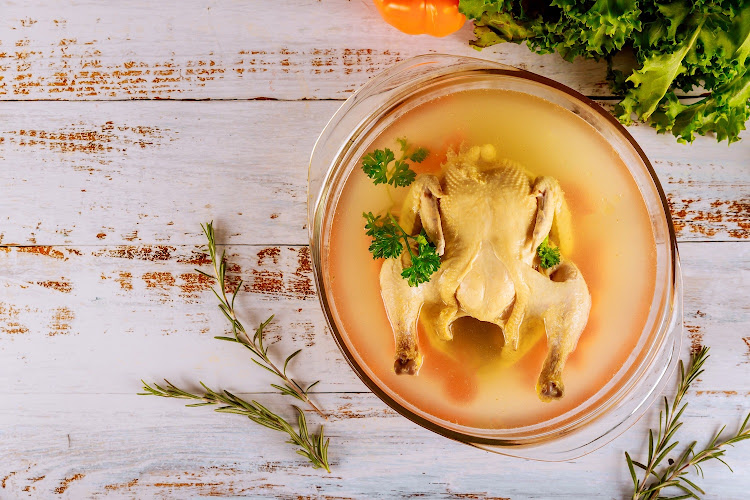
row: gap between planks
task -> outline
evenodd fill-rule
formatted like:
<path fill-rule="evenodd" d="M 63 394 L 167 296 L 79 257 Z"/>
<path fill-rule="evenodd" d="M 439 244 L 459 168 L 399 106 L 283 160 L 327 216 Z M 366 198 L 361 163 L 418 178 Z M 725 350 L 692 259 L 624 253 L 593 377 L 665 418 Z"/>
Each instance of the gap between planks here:
<path fill-rule="evenodd" d="M 81 4 L 70 1 L 35 0 L 4 8 L 0 32 L 4 50 L 0 50 L 0 65 L 6 77 L 0 81 L 0 99 L 16 100 L 63 99 L 83 100 L 156 99 L 184 98 L 197 99 L 263 97 L 281 99 L 318 98 L 345 99 L 372 76 L 418 54 L 452 54 L 490 60 L 546 76 L 587 95 L 612 96 L 606 77 L 606 64 L 585 60 L 570 64 L 557 54 L 538 55 L 521 45 L 503 44 L 478 52 L 467 43 L 473 38 L 471 23 L 467 23 L 457 34 L 442 38 L 404 35 L 383 22 L 372 1 L 302 2 L 291 0 L 276 0 L 273 9 L 259 9 L 247 2 L 215 3 L 210 6 L 199 0 L 188 0 L 176 14 L 173 6 L 138 0 L 124 4 Z M 359 22 L 355 38 L 341 23 L 342 18 Z"/>
<path fill-rule="evenodd" d="M 261 101 L 280 102 L 345 102 L 348 98 L 292 98 L 255 96 L 257 97 L 237 98 L 158 98 L 154 97 L 142 98 L 95 99 L 66 99 L 54 98 L 44 99 L 40 98 L 36 99 L 0 99 L 0 103 L 4 102 L 13 103 L 23 102 L 23 103 L 46 102 L 89 102 L 93 103 L 112 102 L 141 102 L 145 101 L 152 102 L 257 102 Z M 585 98 L 595 101 L 618 101 L 622 100 L 622 96 L 609 96 L 587 95 L 583 94 Z M 706 95 L 682 95 L 677 97 L 682 100 L 700 99 Z"/>

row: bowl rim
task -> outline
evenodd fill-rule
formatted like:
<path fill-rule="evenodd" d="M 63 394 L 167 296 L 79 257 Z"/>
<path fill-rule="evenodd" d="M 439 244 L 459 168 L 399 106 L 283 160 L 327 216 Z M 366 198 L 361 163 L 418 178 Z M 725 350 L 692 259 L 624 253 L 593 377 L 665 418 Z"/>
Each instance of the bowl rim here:
<path fill-rule="evenodd" d="M 523 69 L 488 60 L 465 56 L 438 53 L 418 55 L 397 63 L 370 79 L 345 101 L 327 123 L 312 150 L 308 180 L 308 209 L 309 213 L 308 228 L 316 291 L 328 325 L 334 339 L 349 365 L 365 385 L 381 400 L 396 412 L 424 428 L 449 439 L 484 449 L 496 446 L 507 447 L 509 451 L 499 451 L 493 448 L 488 449 L 507 455 L 542 460 L 533 456 L 514 454 L 511 449 L 544 446 L 549 440 L 534 441 L 523 443 L 502 438 L 486 437 L 474 435 L 447 428 L 414 412 L 395 399 L 377 384 L 355 360 L 354 356 L 338 328 L 332 322 L 333 315 L 324 288 L 320 266 L 320 250 L 315 244 L 313 215 L 319 212 L 321 199 L 333 169 L 329 167 L 319 193 L 311 192 L 312 173 L 312 161 L 319 144 L 326 132 L 347 109 L 347 105 L 378 83 L 379 77 L 387 77 L 411 66 L 432 62 L 436 59 L 453 59 L 460 61 L 477 63 L 480 69 L 491 69 L 494 74 L 527 80 L 559 91 L 578 101 L 607 121 L 633 149 L 643 164 L 658 195 L 666 225 L 669 244 L 670 278 L 669 289 L 673 291 L 665 306 L 669 320 L 668 324 L 673 324 L 675 311 L 680 308 L 680 269 L 676 235 L 667 198 L 653 166 L 644 151 L 621 122 L 594 100 L 575 90 L 554 80 Z M 664 346 L 670 351 L 671 357 L 662 375 L 649 393 L 650 400 L 646 402 L 646 409 L 651 405 L 675 369 L 682 342 L 681 335 L 674 339 L 674 345 L 669 346 L 669 336 L 663 339 Z M 629 428 L 644 413 L 645 408 L 637 418 L 611 437 L 613 439 Z M 608 440 L 594 448 L 565 459 L 574 458 L 588 453 L 609 442 Z M 626 419 L 611 427 L 604 435 L 627 423 Z M 587 426 L 569 429 L 567 434 L 574 434 Z M 582 445 L 581 448 L 589 446 L 602 436 Z M 594 421 L 607 412 L 608 408 L 594 417 Z M 339 157 L 348 144 L 339 151 Z"/>

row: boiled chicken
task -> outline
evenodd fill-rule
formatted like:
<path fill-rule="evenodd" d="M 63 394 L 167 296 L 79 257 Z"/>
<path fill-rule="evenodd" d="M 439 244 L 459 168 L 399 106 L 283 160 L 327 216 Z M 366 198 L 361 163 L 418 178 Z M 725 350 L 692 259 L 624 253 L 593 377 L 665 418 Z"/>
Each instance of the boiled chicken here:
<path fill-rule="evenodd" d="M 422 174 L 413 183 L 401 209 L 399 223 L 407 233 L 414 235 L 424 230 L 441 255 L 441 266 L 428 282 L 412 288 L 401 275 L 402 268 L 409 265 L 407 252 L 397 259 L 387 259 L 383 264 L 380 276 L 381 291 L 388 317 L 395 335 L 396 357 L 394 368 L 397 373 L 416 374 L 423 361 L 418 347 L 417 322 L 420 317 L 428 333 L 446 341 L 453 339 L 452 324 L 459 318 L 468 316 L 497 325 L 502 329 L 506 349 L 517 349 L 525 323 L 541 322 L 546 331 L 548 351 L 537 384 L 538 396 L 544 401 L 559 399 L 565 394 L 562 374 L 567 358 L 574 349 L 587 322 L 591 304 L 590 294 L 580 270 L 564 256 L 571 251 L 572 239 L 569 214 L 562 190 L 555 178 L 544 176 L 533 178 L 521 165 L 497 158 L 495 146 L 464 148 L 449 153 L 441 176 Z M 547 269 L 539 267 L 537 249 L 546 237 L 558 246 L 562 256 L 559 264 Z"/>

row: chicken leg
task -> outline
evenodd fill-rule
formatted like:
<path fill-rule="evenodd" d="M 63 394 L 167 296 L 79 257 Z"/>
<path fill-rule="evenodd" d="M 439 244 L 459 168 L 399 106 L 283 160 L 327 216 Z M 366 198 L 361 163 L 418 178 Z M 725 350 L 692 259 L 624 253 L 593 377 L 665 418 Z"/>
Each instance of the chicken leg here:
<path fill-rule="evenodd" d="M 382 266 L 380 276 L 381 293 L 388 318 L 391 324 L 395 337 L 396 353 L 394 365 L 394 369 L 397 374 L 405 373 L 412 375 L 417 374 L 422 364 L 422 356 L 419 352 L 417 330 L 417 320 L 424 301 L 424 284 L 417 287 L 411 287 L 401 274 L 403 270 L 402 257 L 385 259 Z"/>
<path fill-rule="evenodd" d="M 531 315 L 537 315 L 542 318 L 546 331 L 548 352 L 540 373 L 536 387 L 538 395 L 542 401 L 550 401 L 562 398 L 564 394 L 564 385 L 562 379 L 562 373 L 568 357 L 575 349 L 580 336 L 586 325 L 591 306 L 591 299 L 587 286 L 579 269 L 571 261 L 563 261 L 550 272 L 550 278 L 532 269 L 527 270 L 528 277 L 534 284 L 536 290 L 529 307 Z"/>

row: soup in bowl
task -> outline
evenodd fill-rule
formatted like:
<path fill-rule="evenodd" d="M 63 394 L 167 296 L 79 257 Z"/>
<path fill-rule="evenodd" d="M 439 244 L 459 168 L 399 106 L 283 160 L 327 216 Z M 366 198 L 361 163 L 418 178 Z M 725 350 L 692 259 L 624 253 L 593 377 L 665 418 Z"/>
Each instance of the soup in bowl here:
<path fill-rule="evenodd" d="M 659 393 L 677 360 L 682 325 L 679 266 L 674 232 L 664 194 L 646 156 L 625 129 L 595 102 L 551 80 L 517 69 L 471 58 L 429 55 L 406 61 L 372 79 L 346 102 L 327 125 L 313 151 L 310 168 L 309 209 L 312 254 L 318 292 L 330 328 L 347 361 L 370 389 L 400 414 L 444 436 L 505 454 L 547 460 L 566 460 L 586 453 L 616 437 L 640 416 Z"/>

